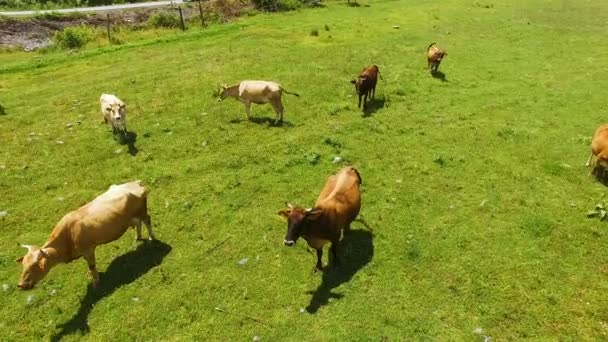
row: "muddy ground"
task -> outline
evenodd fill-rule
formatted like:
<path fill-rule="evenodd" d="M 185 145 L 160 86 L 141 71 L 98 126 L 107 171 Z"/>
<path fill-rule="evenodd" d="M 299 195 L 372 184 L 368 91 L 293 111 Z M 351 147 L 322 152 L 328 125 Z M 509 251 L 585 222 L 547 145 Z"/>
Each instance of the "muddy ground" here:
<path fill-rule="evenodd" d="M 82 24 L 105 28 L 107 21 L 107 12 L 99 12 L 99 13 L 59 15 L 41 15 L 30 18 L 12 18 L 0 17 L 0 48 L 20 48 L 29 51 L 49 46 L 52 42 L 52 38 L 55 32 L 70 26 L 77 26 Z M 205 1 L 203 9 L 208 21 L 227 21 L 240 16 L 254 7 L 246 1 L 224 0 Z M 111 22 L 113 27 L 121 26 L 136 29 L 142 28 L 150 16 L 156 13 L 164 11 L 177 14 L 177 8 L 143 8 L 109 12 Z M 185 19 L 199 18 L 199 12 L 197 2 L 182 7 Z"/>

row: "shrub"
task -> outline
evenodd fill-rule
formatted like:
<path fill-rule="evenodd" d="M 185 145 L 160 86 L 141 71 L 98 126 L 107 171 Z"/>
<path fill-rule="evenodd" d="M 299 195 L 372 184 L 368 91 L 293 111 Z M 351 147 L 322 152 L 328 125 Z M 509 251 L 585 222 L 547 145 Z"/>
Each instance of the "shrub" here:
<path fill-rule="evenodd" d="M 157 28 L 174 28 L 180 26 L 180 21 L 177 16 L 167 12 L 159 12 L 149 17 L 147 21 L 147 25 Z"/>
<path fill-rule="evenodd" d="M 252 0 L 252 1 L 256 8 L 267 11 L 285 11 L 294 10 L 303 6 L 311 4 L 316 3 L 316 1 L 306 0 Z"/>
<path fill-rule="evenodd" d="M 89 42 L 95 38 L 96 34 L 94 29 L 85 25 L 81 25 L 79 26 L 67 27 L 61 31 L 57 31 L 54 36 L 53 39 L 55 45 L 65 49 L 78 49 L 83 47 Z"/>

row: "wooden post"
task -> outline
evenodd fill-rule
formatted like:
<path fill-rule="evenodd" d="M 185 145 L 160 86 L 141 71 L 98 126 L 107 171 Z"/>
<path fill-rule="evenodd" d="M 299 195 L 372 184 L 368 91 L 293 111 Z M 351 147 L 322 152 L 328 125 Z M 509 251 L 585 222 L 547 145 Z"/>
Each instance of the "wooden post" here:
<path fill-rule="evenodd" d="M 206 27 L 203 14 L 202 1 L 203 0 L 199 0 L 198 3 L 200 16 L 201 22 L 202 27 Z"/>
<path fill-rule="evenodd" d="M 185 24 L 183 16 L 182 7 L 180 6 L 179 5 L 178 9 L 180 17 L 181 27 L 184 32 L 186 28 L 185 29 Z"/>
<path fill-rule="evenodd" d="M 111 35 L 111 28 L 110 15 L 111 14 L 107 13 L 107 34 L 109 43 L 112 44 Z"/>

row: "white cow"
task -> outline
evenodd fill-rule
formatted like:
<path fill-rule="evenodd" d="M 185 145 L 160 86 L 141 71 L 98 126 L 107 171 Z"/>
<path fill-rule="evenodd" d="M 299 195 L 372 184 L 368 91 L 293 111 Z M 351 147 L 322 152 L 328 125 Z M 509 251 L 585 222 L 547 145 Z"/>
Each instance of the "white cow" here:
<path fill-rule="evenodd" d="M 123 101 L 118 98 L 114 95 L 106 94 L 102 94 L 100 98 L 101 110 L 104 120 L 107 125 L 108 121 L 111 124 L 113 133 L 119 132 L 126 133 L 126 106 Z"/>
<path fill-rule="evenodd" d="M 287 91 L 278 83 L 268 81 L 250 80 L 240 81 L 237 85 L 229 86 L 222 86 L 220 94 L 220 99 L 222 100 L 229 97 L 233 97 L 244 103 L 246 110 L 247 118 L 251 120 L 251 111 L 250 107 L 251 103 L 261 104 L 270 103 L 272 106 L 276 114 L 275 125 L 283 121 L 283 114 L 284 108 L 281 101 L 282 92 L 300 97 L 297 93 L 291 93 Z"/>

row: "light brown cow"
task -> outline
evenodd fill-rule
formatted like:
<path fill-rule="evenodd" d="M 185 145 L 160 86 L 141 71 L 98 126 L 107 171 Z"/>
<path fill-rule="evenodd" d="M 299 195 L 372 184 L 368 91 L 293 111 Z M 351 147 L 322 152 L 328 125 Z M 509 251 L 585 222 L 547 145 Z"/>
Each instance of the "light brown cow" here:
<path fill-rule="evenodd" d="M 251 120 L 251 103 L 261 104 L 270 103 L 272 106 L 276 114 L 275 124 L 282 122 L 284 109 L 281 99 L 283 93 L 291 94 L 299 97 L 298 93 L 292 93 L 287 91 L 278 83 L 266 81 L 245 80 L 236 85 L 230 86 L 222 86 L 220 93 L 220 100 L 223 100 L 229 97 L 233 97 L 240 101 L 245 105 L 247 118 Z"/>
<path fill-rule="evenodd" d="M 593 166 L 599 164 L 608 170 L 608 124 L 604 124 L 597 128 L 594 134 L 591 145 L 591 154 L 586 164 L 589 167 L 593 162 Z"/>
<path fill-rule="evenodd" d="M 21 245 L 28 249 L 28 253 L 16 261 L 22 263 L 23 269 L 18 286 L 22 289 L 31 289 L 37 283 L 44 278 L 51 268 L 60 263 L 67 263 L 84 256 L 87 262 L 94 286 L 99 282 L 99 276 L 96 268 L 95 249 L 98 245 L 106 244 L 120 238 L 129 227 L 135 226 L 137 231 L 137 240 L 141 239 L 141 226 L 142 222 L 146 225 L 150 240 L 155 239 L 152 229 L 150 217 L 147 212 L 147 198 L 148 190 L 142 186 L 139 181 L 117 185 L 112 185 L 106 192 L 80 208 L 64 216 L 54 228 L 47 242 L 41 247 Z"/>
<path fill-rule="evenodd" d="M 362 181 L 359 172 L 353 167 L 345 167 L 338 174 L 330 176 L 316 201 L 314 208 L 305 209 L 287 204 L 288 208 L 279 211 L 280 215 L 288 218 L 288 229 L 283 243 L 287 246 L 294 246 L 299 237 L 303 237 L 307 241 L 308 245 L 317 250 L 317 262 L 314 271 L 322 270 L 322 257 L 324 245 L 331 241 L 330 253 L 332 253 L 334 264 L 338 265 L 337 247 L 343 229 L 346 234 L 350 229 L 350 224 L 358 216 L 361 205 L 360 185 Z"/>
<path fill-rule="evenodd" d="M 441 62 L 446 55 L 447 57 L 447 52 L 436 45 L 436 43 L 431 43 L 427 48 L 427 61 L 428 65 L 427 68 L 434 72 L 437 70 Z"/>

